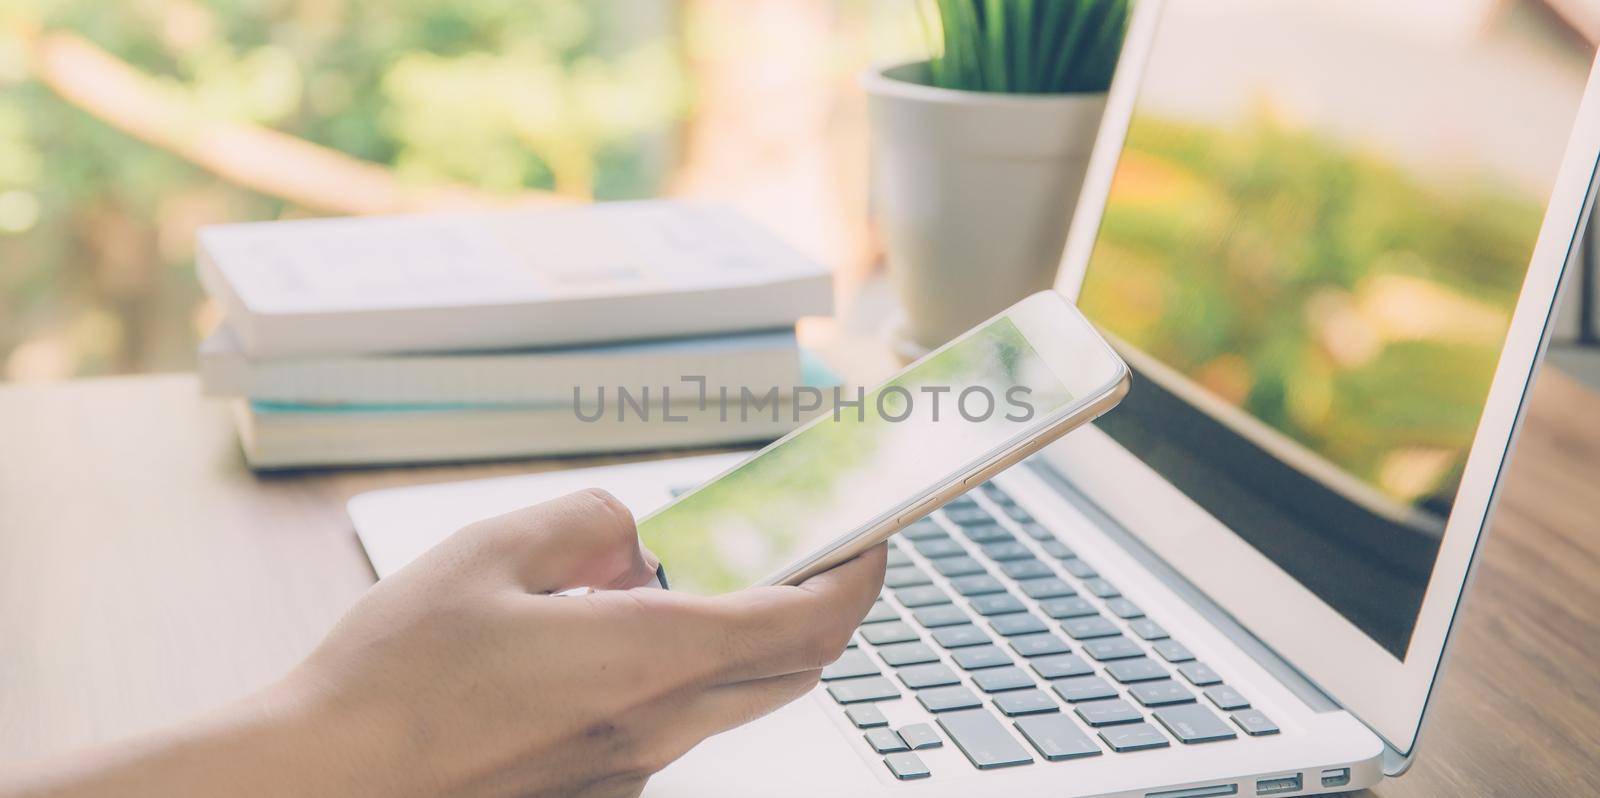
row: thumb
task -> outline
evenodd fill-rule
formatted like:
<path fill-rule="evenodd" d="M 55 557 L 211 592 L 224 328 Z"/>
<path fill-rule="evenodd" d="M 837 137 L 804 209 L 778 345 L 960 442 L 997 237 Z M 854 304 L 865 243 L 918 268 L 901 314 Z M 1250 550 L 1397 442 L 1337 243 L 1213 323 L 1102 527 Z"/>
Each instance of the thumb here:
<path fill-rule="evenodd" d="M 579 587 L 602 589 L 625 589 L 653 583 L 659 560 L 640 543 L 631 511 L 605 490 L 590 488 L 473 524 L 495 540 L 495 549 L 504 553 L 523 587 L 533 593 L 552 593 Z"/>

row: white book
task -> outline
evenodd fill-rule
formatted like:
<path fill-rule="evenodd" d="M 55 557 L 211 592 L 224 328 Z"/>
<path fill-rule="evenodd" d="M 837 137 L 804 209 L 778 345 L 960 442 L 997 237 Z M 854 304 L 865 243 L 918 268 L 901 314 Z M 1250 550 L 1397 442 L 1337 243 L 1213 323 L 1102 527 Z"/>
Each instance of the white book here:
<path fill-rule="evenodd" d="M 829 271 L 728 208 L 673 201 L 645 201 L 545 209 L 376 217 L 293 220 L 208 226 L 198 233 L 197 267 L 203 286 L 224 311 L 243 351 L 256 358 L 386 352 L 429 352 L 544 346 L 717 333 L 788 326 L 802 316 L 832 313 L 832 285 Z"/>
<path fill-rule="evenodd" d="M 791 401 L 749 412 L 742 418 L 736 405 L 723 412 L 714 401 L 701 410 L 696 403 L 674 404 L 671 414 L 680 421 L 662 420 L 660 406 L 653 407 L 648 422 L 630 413 L 620 417 L 614 410 L 593 421 L 580 421 L 571 406 L 528 408 L 437 407 L 337 409 L 285 408 L 235 400 L 231 407 L 244 456 L 253 469 L 270 469 L 484 460 L 729 446 L 769 442 L 798 426 Z"/>
<path fill-rule="evenodd" d="M 257 360 L 246 353 L 226 324 L 200 344 L 198 368 L 205 394 L 287 403 L 316 404 L 572 404 L 575 388 L 590 397 L 601 387 L 613 392 L 619 385 L 635 391 L 647 385 L 658 395 L 663 385 L 680 397 L 697 391 L 697 383 L 684 383 L 684 377 L 702 379 L 707 389 L 748 387 L 760 394 L 773 385 L 785 391 L 802 380 L 800 352 L 792 329 L 720 336 L 537 350 L 500 350 L 446 354 L 336 355 Z"/>

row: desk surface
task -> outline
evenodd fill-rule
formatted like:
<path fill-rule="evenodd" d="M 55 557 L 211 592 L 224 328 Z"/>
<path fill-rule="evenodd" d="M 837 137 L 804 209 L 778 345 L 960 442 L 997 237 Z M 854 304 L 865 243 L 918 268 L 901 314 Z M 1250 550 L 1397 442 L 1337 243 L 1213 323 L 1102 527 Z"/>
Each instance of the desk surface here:
<path fill-rule="evenodd" d="M 375 579 L 342 508 L 350 495 L 373 488 L 573 466 L 577 461 L 329 472 L 258 477 L 243 467 L 222 405 L 201 399 L 190 377 L 157 377 L 0 388 L 0 687 L 0 765 L 167 724 L 262 687 L 305 655 L 343 611 Z M 1421 759 L 1412 773 L 1375 791 L 1382 796 L 1571 795 L 1600 793 L 1600 778 L 1590 766 L 1600 744 L 1600 523 L 1600 398 L 1548 370 L 1539 385 L 1429 727 L 1424 731 Z"/>

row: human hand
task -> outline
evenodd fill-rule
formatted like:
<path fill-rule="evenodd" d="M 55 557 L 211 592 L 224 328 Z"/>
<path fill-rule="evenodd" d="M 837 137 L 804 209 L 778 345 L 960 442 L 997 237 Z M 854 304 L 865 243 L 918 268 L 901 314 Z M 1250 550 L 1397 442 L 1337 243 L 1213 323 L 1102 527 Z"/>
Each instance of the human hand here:
<path fill-rule="evenodd" d="M 367 592 L 304 663 L 278 684 L 242 702 L 176 728 L 0 774 L 0 798 L 167 798 L 174 795 L 281 796 L 636 796 L 650 776 L 706 737 L 754 719 L 804 694 L 839 653 L 881 589 L 887 555 L 883 546 L 795 587 L 764 587 L 708 598 L 651 589 L 656 562 L 640 545 L 628 510 L 603 491 L 585 491 L 469 526 Z M 610 589 L 581 596 L 548 595 L 578 586 Z"/>
<path fill-rule="evenodd" d="M 804 694 L 816 683 L 821 668 L 838 657 L 881 588 L 885 565 L 884 546 L 795 587 L 761 587 L 709 598 L 647 588 L 657 563 L 640 545 L 629 510 L 603 491 L 585 491 L 468 526 L 368 592 L 345 616 L 318 649 L 276 689 L 287 715 L 321 728 L 327 745 L 348 747 L 354 778 L 342 787 L 383 795 L 634 796 L 650 776 L 706 737 L 757 718 Z M 580 585 L 606 589 L 583 596 L 549 596 Z"/>

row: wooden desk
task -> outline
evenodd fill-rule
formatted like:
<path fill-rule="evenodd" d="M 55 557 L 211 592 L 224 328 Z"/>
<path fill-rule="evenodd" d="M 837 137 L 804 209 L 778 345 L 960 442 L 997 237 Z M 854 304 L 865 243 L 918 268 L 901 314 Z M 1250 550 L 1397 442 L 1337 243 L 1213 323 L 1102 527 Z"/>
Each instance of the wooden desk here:
<path fill-rule="evenodd" d="M 243 468 L 221 405 L 200 399 L 194 379 L 176 376 L 80 382 L 50 387 L 0 387 L 0 766 L 83 744 L 152 729 L 244 694 L 270 681 L 301 659 L 374 577 L 342 510 L 354 493 L 379 487 L 523 472 L 575 462 L 353 471 L 258 477 Z M 1414 772 L 1376 792 L 1383 796 L 1588 795 L 1600 793 L 1600 778 L 1590 766 L 1600 747 L 1600 511 L 1600 399 L 1558 374 L 1545 372 L 1482 565 Z"/>

